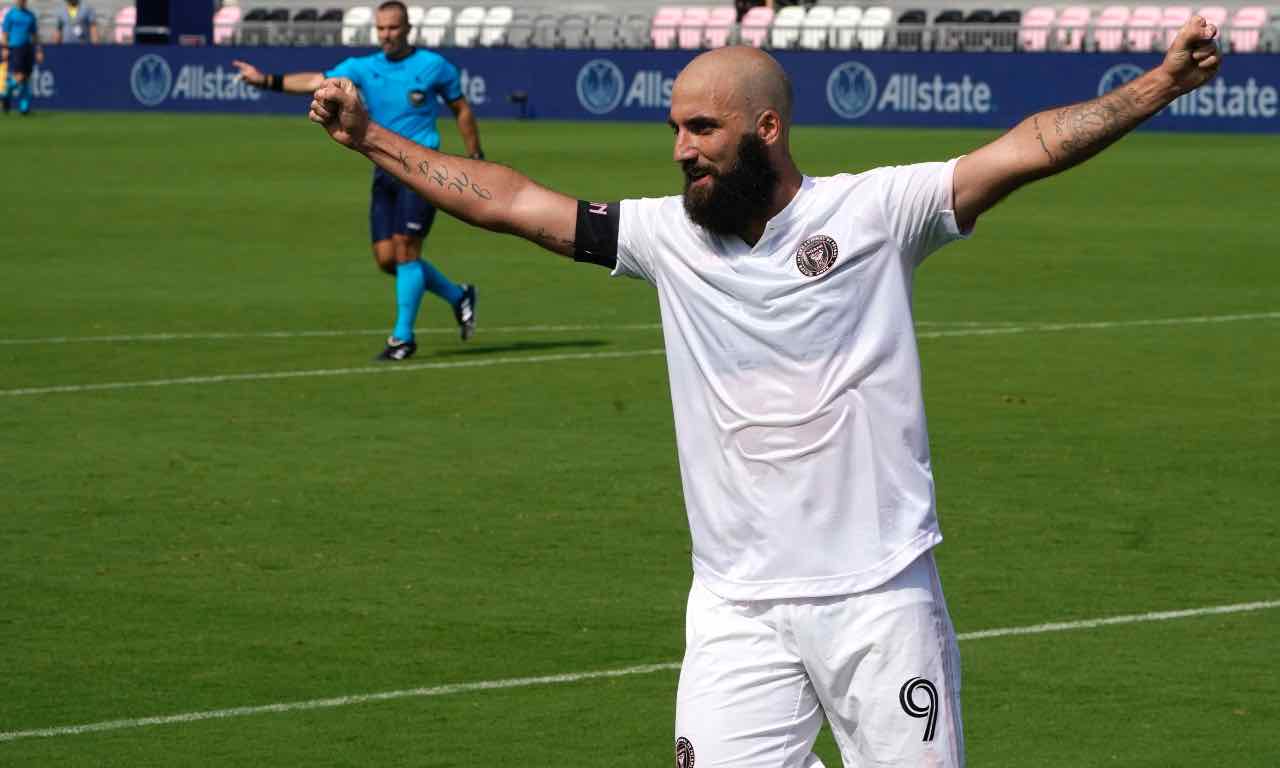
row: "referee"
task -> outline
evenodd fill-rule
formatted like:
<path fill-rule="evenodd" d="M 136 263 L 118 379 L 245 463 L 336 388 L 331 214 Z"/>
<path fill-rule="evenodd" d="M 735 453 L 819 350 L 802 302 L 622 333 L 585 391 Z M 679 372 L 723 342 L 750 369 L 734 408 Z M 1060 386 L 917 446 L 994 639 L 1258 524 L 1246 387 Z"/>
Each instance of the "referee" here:
<path fill-rule="evenodd" d="M 11 110 L 12 102 L 16 97 L 20 114 L 30 115 L 31 97 L 30 76 L 35 64 L 43 63 L 43 52 L 39 44 L 37 18 L 27 7 L 27 0 L 16 0 L 15 6 L 9 9 L 0 28 L 0 47 L 8 73 L 3 101 L 3 110 L 6 114 Z"/>
<path fill-rule="evenodd" d="M 418 144 L 437 149 L 441 139 L 436 125 L 438 96 L 452 111 L 471 159 L 483 159 L 476 119 L 462 92 L 458 68 L 434 52 L 414 48 L 408 43 L 410 28 L 406 6 L 397 0 L 390 0 L 377 7 L 375 23 L 382 52 L 366 56 L 349 58 L 326 72 L 264 74 L 248 62 L 233 61 L 245 83 L 269 90 L 299 94 L 312 92 L 329 77 L 348 78 L 357 86 L 369 112 L 381 125 Z M 374 168 L 370 209 L 370 225 L 373 255 L 380 269 L 395 276 L 397 313 L 395 325 L 377 361 L 404 361 L 418 350 L 413 328 L 423 295 L 429 291 L 446 301 L 452 308 L 463 341 L 470 339 L 476 326 L 476 291 L 473 285 L 451 281 L 431 263 L 421 258 L 422 246 L 435 218 L 435 207 L 383 169 Z"/>

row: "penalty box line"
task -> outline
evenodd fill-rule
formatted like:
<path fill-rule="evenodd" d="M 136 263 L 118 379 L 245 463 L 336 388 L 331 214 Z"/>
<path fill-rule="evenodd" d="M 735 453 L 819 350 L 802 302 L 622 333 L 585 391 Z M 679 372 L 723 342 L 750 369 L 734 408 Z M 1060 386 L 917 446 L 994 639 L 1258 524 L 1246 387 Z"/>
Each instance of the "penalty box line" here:
<path fill-rule="evenodd" d="M 106 721 L 76 725 L 18 731 L 0 732 L 0 743 L 40 737 L 52 737 L 267 714 L 337 708 L 361 704 L 411 698 L 433 697 L 464 693 L 570 683 L 678 670 L 680 662 L 664 662 L 617 669 L 453 684 L 329 698 L 212 710 L 171 715 Z M 1017 627 L 996 628 L 958 634 L 958 640 L 965 641 L 1012 636 L 1021 636 L 1149 622 L 1154 622 L 1265 610 L 1280 607 L 1280 599 L 1182 610 L 1155 612 Z"/>

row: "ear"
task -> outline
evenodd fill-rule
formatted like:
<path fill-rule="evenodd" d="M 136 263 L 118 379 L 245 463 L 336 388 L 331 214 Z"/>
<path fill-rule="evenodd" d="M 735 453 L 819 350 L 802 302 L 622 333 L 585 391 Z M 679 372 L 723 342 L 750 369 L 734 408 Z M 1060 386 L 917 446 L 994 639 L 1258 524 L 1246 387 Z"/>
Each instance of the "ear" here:
<path fill-rule="evenodd" d="M 756 132 L 758 136 L 766 145 L 770 145 L 781 139 L 783 133 L 781 116 L 776 110 L 765 109 L 757 119 Z"/>

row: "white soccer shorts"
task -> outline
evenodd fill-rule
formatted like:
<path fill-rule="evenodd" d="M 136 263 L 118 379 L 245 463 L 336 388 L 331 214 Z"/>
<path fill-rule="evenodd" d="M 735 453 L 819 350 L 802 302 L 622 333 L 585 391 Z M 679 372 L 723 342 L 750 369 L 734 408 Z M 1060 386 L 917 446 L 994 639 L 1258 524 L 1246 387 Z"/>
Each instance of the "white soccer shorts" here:
<path fill-rule="evenodd" d="M 830 724 L 846 768 L 963 768 L 964 754 L 960 707 L 960 668 L 955 634 L 945 603 L 932 553 L 926 553 L 887 583 L 870 591 L 838 597 L 737 602 L 718 598 L 695 579 L 688 599 L 685 652 L 676 701 L 676 767 L 688 768 L 822 768 L 812 748 L 824 717 Z"/>

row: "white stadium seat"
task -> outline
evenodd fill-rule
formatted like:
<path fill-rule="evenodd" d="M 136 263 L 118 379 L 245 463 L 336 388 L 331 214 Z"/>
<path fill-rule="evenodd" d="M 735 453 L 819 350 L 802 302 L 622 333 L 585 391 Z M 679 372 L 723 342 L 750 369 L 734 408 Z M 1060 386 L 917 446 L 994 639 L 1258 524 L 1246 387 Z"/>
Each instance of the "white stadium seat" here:
<path fill-rule="evenodd" d="M 855 47 L 857 39 L 856 30 L 861 20 L 863 12 L 859 6 L 842 6 L 837 8 L 831 25 L 833 34 L 831 44 L 833 48 L 840 50 L 850 50 Z"/>
<path fill-rule="evenodd" d="M 372 8 L 365 6 L 353 6 L 346 11 L 343 17 L 341 39 L 343 44 L 347 46 L 354 46 L 363 45 L 373 22 L 373 13 Z"/>
<path fill-rule="evenodd" d="M 801 27 L 803 23 L 806 12 L 803 6 L 786 6 L 779 11 L 774 18 L 770 41 L 771 47 L 779 49 L 793 48 L 799 40 Z"/>
<path fill-rule="evenodd" d="M 873 6 L 865 10 L 859 24 L 858 40 L 861 47 L 867 50 L 877 50 L 884 47 L 887 29 L 893 18 L 893 13 L 890 8 L 883 6 Z"/>
<path fill-rule="evenodd" d="M 480 40 L 482 46 L 489 47 L 502 44 L 506 37 L 508 27 L 511 23 L 514 16 L 514 9 L 510 6 L 494 6 L 489 9 L 484 17 Z"/>
<path fill-rule="evenodd" d="M 828 47 L 828 35 L 837 10 L 831 6 L 816 5 L 809 9 L 802 24 L 802 30 L 800 40 L 800 47 L 809 50 L 821 50 Z"/>
<path fill-rule="evenodd" d="M 481 26 L 486 16 L 486 10 L 479 6 L 470 6 L 462 9 L 458 14 L 455 20 L 454 26 L 453 43 L 459 47 L 473 47 L 479 39 Z"/>

